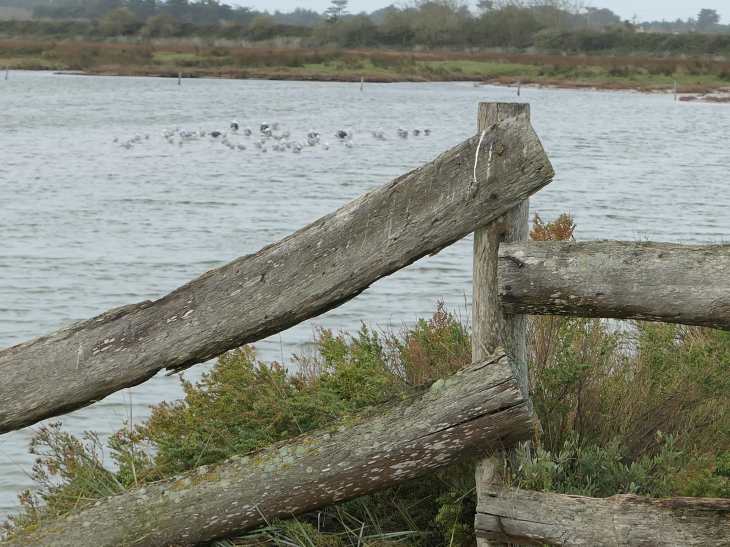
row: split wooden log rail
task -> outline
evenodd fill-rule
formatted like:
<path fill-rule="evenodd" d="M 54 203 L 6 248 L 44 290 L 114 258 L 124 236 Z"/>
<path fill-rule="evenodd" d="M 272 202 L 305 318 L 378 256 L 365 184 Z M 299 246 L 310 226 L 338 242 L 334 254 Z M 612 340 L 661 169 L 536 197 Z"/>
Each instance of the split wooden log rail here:
<path fill-rule="evenodd" d="M 599 240 L 586 242 L 536 242 L 503 244 L 500 249 L 498 287 L 502 310 L 506 313 L 542 314 L 646 320 L 694 325 L 730 330 L 730 245 L 693 246 L 665 243 Z"/>
<path fill-rule="evenodd" d="M 525 115 L 507 120 L 459 144 L 432 161 L 381 186 L 275 244 L 209 272 L 155 302 L 148 301 L 119 308 L 0 352 L 0 435 L 88 405 L 116 391 L 142 383 L 162 369 L 180 370 L 213 358 L 230 349 L 262 339 L 336 307 L 360 294 L 371 284 L 429 254 L 434 254 L 500 215 L 553 180 L 554 172 L 539 140 Z"/>
<path fill-rule="evenodd" d="M 284 518 L 358 496 L 434 472 L 442 468 L 530 438 L 537 424 L 529 399 L 503 350 L 499 349 L 495 354 L 449 377 L 419 388 L 411 396 L 378 406 L 323 429 L 257 452 L 198 469 L 180 476 L 148 484 L 99 501 L 2 543 L 3 546 L 96 547 L 193 545 L 234 535 L 278 517 Z"/>
<path fill-rule="evenodd" d="M 487 540 L 534 546 L 589 547 L 728 547 L 730 543 L 730 500 L 693 498 L 652 499 L 631 495 L 618 495 L 603 499 L 510 489 L 485 496 L 478 505 L 475 526 L 477 536 Z"/>

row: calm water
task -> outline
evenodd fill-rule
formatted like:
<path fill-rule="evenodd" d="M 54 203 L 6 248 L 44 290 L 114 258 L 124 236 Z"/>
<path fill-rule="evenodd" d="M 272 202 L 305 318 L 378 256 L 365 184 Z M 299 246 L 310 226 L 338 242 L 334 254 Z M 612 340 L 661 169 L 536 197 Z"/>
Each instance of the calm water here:
<path fill-rule="evenodd" d="M 172 79 L 93 77 L 14 72 L 0 85 L 0 348 L 8 347 L 124 304 L 161 297 L 192 278 L 279 239 L 378 185 L 427 161 L 476 132 L 475 120 L 478 101 L 514 101 L 514 90 L 457 83 L 419 84 L 367 84 L 361 93 L 359 84 L 208 80 L 186 80 L 181 87 Z M 578 239 L 604 238 L 708 243 L 726 241 L 730 232 L 728 131 L 730 108 L 726 105 L 674 102 L 671 96 L 524 89 L 521 99 L 531 103 L 532 122 L 557 171 L 556 181 L 531 199 L 531 208 L 547 220 L 568 211 L 578 220 Z M 356 299 L 323 316 L 257 344 L 262 359 L 289 362 L 289 355 L 312 337 L 312 325 L 355 331 L 361 320 L 373 327 L 397 326 L 433 312 L 438 298 L 463 315 L 471 293 L 471 240 L 465 240 L 378 283 Z M 305 147 L 301 154 L 257 151 L 243 135 L 232 140 L 248 144 L 246 151 L 230 150 L 208 137 L 181 146 L 168 144 L 161 136 L 162 128 L 224 130 L 235 117 L 243 127 L 276 121 L 291 130 L 293 139 L 303 140 L 309 127 L 320 132 L 331 148 Z M 148 405 L 180 396 L 178 377 L 159 377 L 61 419 L 69 431 L 95 430 L 105 436 L 118 429 L 131 410 L 135 420 L 148 415 Z M 0 436 L 0 518 L 14 511 L 16 492 L 32 485 L 27 477 L 33 460 L 26 452 L 31 429 Z M 332 135 L 339 128 L 353 129 L 355 147 L 348 149 Z M 398 139 L 397 127 L 432 129 L 432 135 Z M 127 151 L 119 143 L 147 130 L 152 136 Z M 185 373 L 187 379 L 196 379 L 209 365 L 199 365 Z M 373 140 L 369 130 L 383 127 L 387 140 Z"/>

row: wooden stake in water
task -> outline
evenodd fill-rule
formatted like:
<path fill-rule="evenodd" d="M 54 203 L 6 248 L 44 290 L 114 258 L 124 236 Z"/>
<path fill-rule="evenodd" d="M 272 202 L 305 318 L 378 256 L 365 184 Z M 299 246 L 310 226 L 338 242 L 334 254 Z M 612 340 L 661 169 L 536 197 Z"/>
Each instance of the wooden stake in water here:
<path fill-rule="evenodd" d="M 178 85 L 181 85 L 181 81 L 182 71 L 179 71 L 178 76 Z"/>
<path fill-rule="evenodd" d="M 7 65 L 6 68 L 5 80 L 8 80 L 9 69 L 9 65 Z"/>
<path fill-rule="evenodd" d="M 361 76 L 360 89 L 361 92 L 363 90 L 364 78 L 365 77 Z"/>
<path fill-rule="evenodd" d="M 677 83 L 675 79 L 674 81 L 674 99 L 676 102 L 677 98 Z"/>
<path fill-rule="evenodd" d="M 517 87 L 517 95 L 520 96 L 521 81 L 518 78 Z"/>

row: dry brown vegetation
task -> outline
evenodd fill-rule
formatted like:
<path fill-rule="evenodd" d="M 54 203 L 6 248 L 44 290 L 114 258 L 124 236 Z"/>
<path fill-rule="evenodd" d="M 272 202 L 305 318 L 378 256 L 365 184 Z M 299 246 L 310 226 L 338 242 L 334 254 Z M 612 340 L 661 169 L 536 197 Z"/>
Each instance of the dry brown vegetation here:
<path fill-rule="evenodd" d="M 93 74 L 141 75 L 175 77 L 180 73 L 185 77 L 205 77 L 351 81 L 359 81 L 361 77 L 372 82 L 415 81 L 480 81 L 505 85 L 534 84 L 564 87 L 591 87 L 603 89 L 668 89 L 676 79 L 680 92 L 701 92 L 730 87 L 730 61 L 692 60 L 488 53 L 418 52 L 347 49 L 305 48 L 268 48 L 73 42 L 0 41 L 0 63 L 23 69 L 73 70 Z"/>

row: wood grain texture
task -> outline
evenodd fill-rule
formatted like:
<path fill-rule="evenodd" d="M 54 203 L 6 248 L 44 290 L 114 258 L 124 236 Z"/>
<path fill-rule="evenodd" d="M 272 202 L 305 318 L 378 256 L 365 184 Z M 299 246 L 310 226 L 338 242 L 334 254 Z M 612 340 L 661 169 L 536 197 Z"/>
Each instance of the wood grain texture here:
<path fill-rule="evenodd" d="M 255 453 L 236 457 L 180 476 L 146 485 L 102 500 L 2 543 L 3 547 L 49 545 L 54 547 L 189 546 L 239 533 L 277 517 L 284 518 L 358 496 L 415 478 L 504 446 L 509 446 L 534 435 L 535 419 L 530 402 L 516 379 L 501 347 L 496 354 L 449 377 L 422 387 L 409 395 L 378 406 L 323 429 Z"/>
<path fill-rule="evenodd" d="M 516 374 L 527 387 L 526 337 L 524 315 L 504 314 L 500 304 L 498 294 L 498 256 L 500 243 L 528 240 L 529 203 L 526 199 L 495 220 L 475 230 L 473 248 L 472 352 L 472 360 L 476 362 L 499 346 L 503 347 L 516 367 Z M 505 120 L 520 115 L 529 116 L 530 110 L 529 103 L 480 103 L 478 110 L 478 129 L 480 133 Z M 499 462 L 493 456 L 476 461 L 476 490 L 478 499 L 486 492 L 499 486 L 498 468 Z M 502 543 L 489 543 L 477 538 L 477 547 L 504 547 Z M 500 148 L 489 152 L 500 154 Z"/>
<path fill-rule="evenodd" d="M 504 347 L 515 364 L 519 367 L 522 378 L 527 385 L 526 352 L 526 338 L 524 316 L 512 313 L 505 315 L 498 298 L 498 256 L 500 244 L 527 241 L 529 232 L 529 200 L 525 199 L 495 220 L 475 230 L 473 252 L 473 302 L 472 315 L 473 343 L 472 360 L 477 360 L 490 353 L 498 346 Z M 529 103 L 480 103 L 478 113 L 478 131 L 483 131 L 510 118 L 521 115 L 529 116 L 530 112 Z M 493 152 L 498 155 L 501 151 L 497 149 Z"/>
<path fill-rule="evenodd" d="M 363 292 L 371 283 L 451 244 L 500 215 L 551 181 L 554 174 L 548 158 L 524 115 L 490 128 L 479 147 L 480 136 L 471 137 L 432 161 L 381 186 L 275 244 L 205 274 L 159 300 L 125 306 L 0 352 L 0 434 L 86 406 L 116 391 L 142 383 L 162 369 L 180 370 L 217 356 L 230 349 L 270 336 L 340 305 Z M 501 155 L 488 152 L 502 149 Z"/>
<path fill-rule="evenodd" d="M 501 248 L 499 266 L 499 292 L 502 309 L 509 313 L 540 314 L 648 320 L 702 326 L 730 331 L 730 245 L 693 246 L 663 243 L 599 240 L 587 242 L 535 242 L 505 245 Z"/>
<path fill-rule="evenodd" d="M 629 495 L 619 495 L 602 499 L 509 489 L 484 498 L 478 505 L 475 525 L 477 536 L 521 545 L 575 547 L 635 547 L 639 546 L 650 547 L 730 547 L 730 500 L 693 498 L 652 499 Z"/>

